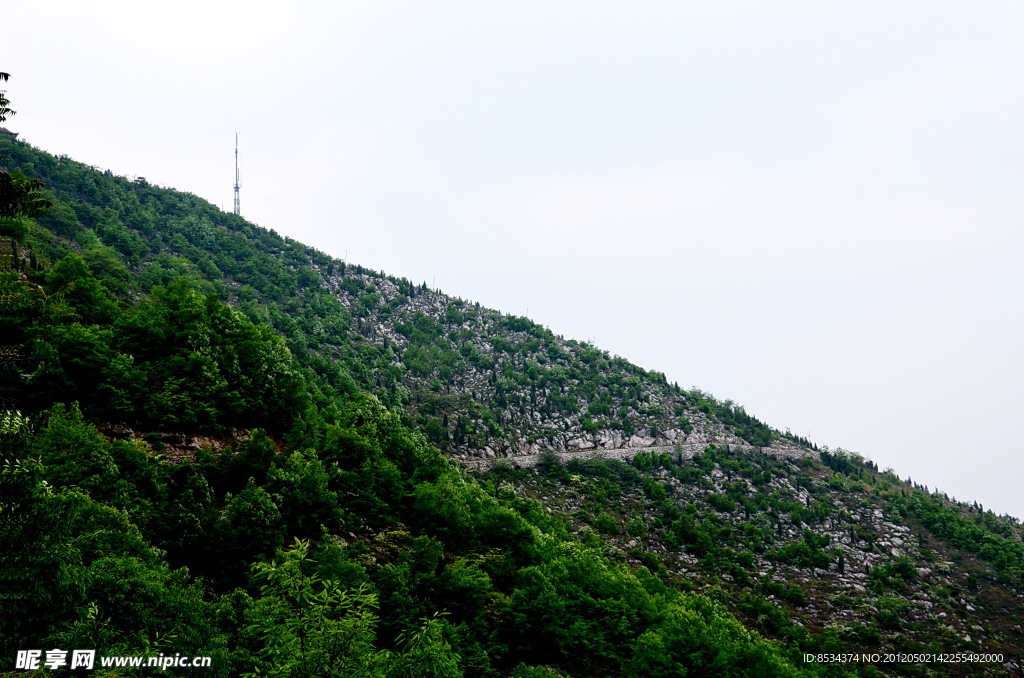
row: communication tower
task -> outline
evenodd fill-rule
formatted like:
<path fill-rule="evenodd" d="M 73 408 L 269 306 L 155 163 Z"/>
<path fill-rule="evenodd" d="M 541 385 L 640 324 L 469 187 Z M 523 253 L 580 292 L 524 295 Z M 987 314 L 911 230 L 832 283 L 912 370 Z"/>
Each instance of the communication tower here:
<path fill-rule="evenodd" d="M 238 134 L 236 131 L 235 165 L 234 199 L 234 215 L 240 215 L 240 178 L 238 164 Z"/>

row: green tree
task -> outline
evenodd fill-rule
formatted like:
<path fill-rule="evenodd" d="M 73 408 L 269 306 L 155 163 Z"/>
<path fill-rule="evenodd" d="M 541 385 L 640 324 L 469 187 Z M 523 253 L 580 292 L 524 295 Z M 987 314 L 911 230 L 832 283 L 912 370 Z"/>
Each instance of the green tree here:
<path fill-rule="evenodd" d="M 304 538 L 319 538 L 322 534 L 337 532 L 340 528 L 342 513 L 339 507 L 337 494 L 329 487 L 341 476 L 336 466 L 326 468 L 313 450 L 294 451 L 285 459 L 282 465 L 273 467 L 268 473 L 268 488 L 278 501 L 283 515 L 283 520 L 289 535 Z"/>
<path fill-rule="evenodd" d="M 280 544 L 284 536 L 284 530 L 279 509 L 269 494 L 261 487 L 256 486 L 250 481 L 250 485 L 236 495 L 228 498 L 218 526 L 223 545 L 229 549 L 230 557 L 226 559 L 233 564 L 250 560 L 257 556 L 269 556 Z"/>
<path fill-rule="evenodd" d="M 309 553 L 310 543 L 298 540 L 281 555 L 281 559 L 253 565 L 253 577 L 260 586 L 259 598 L 246 600 L 244 612 L 245 625 L 241 633 L 241 640 L 256 647 L 252 668 L 245 676 L 274 676 L 302 678 L 325 677 L 383 677 L 390 653 L 374 649 L 377 597 L 364 588 L 343 591 L 337 581 L 321 579 L 314 571 L 315 563 Z"/>
<path fill-rule="evenodd" d="M 20 240 L 26 235 L 28 228 L 27 219 L 43 216 L 52 203 L 42 192 L 43 184 L 40 180 L 28 178 L 18 170 L 0 172 L 0 235 L 12 236 Z"/>
<path fill-rule="evenodd" d="M 108 446 L 94 426 L 84 420 L 76 402 L 69 406 L 59 403 L 50 410 L 46 427 L 36 439 L 33 451 L 44 465 L 44 476 L 55 487 L 77 487 L 100 499 L 107 498 L 118 480 L 118 468 L 110 454 Z"/>
<path fill-rule="evenodd" d="M 9 654 L 30 645 L 100 647 L 112 653 L 134 654 L 157 648 L 161 638 L 175 638 L 174 649 L 183 653 L 219 655 L 218 642 L 208 620 L 211 611 L 185 570 L 172 571 L 162 562 L 160 553 L 148 545 L 126 512 L 102 504 L 74 487 L 55 487 L 44 479 L 47 469 L 40 462 L 7 458 L 0 467 L 0 561 L 0 589 L 3 593 L 3 613 L 0 617 L 0 651 Z M 82 435 L 71 421 L 67 433 L 49 435 L 66 442 Z"/>
<path fill-rule="evenodd" d="M 0 171 L 0 235 L 9 235 L 19 238 L 23 237 L 28 229 L 25 219 L 41 216 L 52 203 L 41 192 L 43 185 L 41 181 L 28 178 L 17 169 L 12 172 Z M 10 102 L 6 96 L 6 90 L 0 90 L 0 122 L 4 122 L 10 116 L 17 112 L 9 107 Z M 0 71 L 0 82 L 7 82 L 10 74 Z"/>
<path fill-rule="evenodd" d="M 393 655 L 387 671 L 388 678 L 462 678 L 463 674 L 459 666 L 460 658 L 454 651 L 444 636 L 447 625 L 443 618 L 436 614 L 433 617 L 422 619 L 420 627 L 411 632 L 401 634 L 399 638 L 403 651 L 400 655 Z"/>
<path fill-rule="evenodd" d="M 14 110 L 9 108 L 10 101 L 6 97 L 6 90 L 0 90 L 0 122 L 6 121 L 7 117 L 16 113 Z M 5 82 L 9 80 L 9 74 L 5 72 L 0 72 L 0 81 Z"/>
<path fill-rule="evenodd" d="M 85 323 L 108 324 L 113 320 L 117 310 L 116 304 L 107 289 L 97 280 L 84 260 L 76 254 L 70 254 L 59 262 L 46 276 L 46 283 L 48 294 L 59 295 L 71 304 Z"/>

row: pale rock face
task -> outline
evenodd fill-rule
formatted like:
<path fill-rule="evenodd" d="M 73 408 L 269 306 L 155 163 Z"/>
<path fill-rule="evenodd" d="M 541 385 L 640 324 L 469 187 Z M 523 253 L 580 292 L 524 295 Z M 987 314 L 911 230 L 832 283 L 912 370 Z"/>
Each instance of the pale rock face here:
<path fill-rule="evenodd" d="M 523 455 L 526 454 L 539 454 L 539 448 L 535 443 L 521 442 L 518 447 L 517 454 Z"/>

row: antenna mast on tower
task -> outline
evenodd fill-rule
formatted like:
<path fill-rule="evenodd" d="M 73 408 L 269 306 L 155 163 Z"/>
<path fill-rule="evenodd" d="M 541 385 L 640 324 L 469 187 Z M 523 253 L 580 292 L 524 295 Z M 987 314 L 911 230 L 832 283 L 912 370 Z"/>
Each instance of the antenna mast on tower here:
<path fill-rule="evenodd" d="M 238 163 L 238 134 L 236 131 L 235 165 L 234 201 L 234 215 L 240 215 L 240 183 Z"/>

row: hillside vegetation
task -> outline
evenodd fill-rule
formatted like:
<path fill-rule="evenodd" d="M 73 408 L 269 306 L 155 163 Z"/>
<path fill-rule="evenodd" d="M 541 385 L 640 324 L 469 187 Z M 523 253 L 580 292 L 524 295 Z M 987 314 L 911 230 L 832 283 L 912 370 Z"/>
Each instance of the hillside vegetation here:
<path fill-rule="evenodd" d="M 1023 549 L 1019 522 L 926 491 L 847 453 L 822 449 L 770 428 L 731 402 L 682 388 L 590 345 L 561 338 L 534 323 L 336 259 L 227 214 L 197 197 L 126 179 L 0 136 L 5 175 L 19 179 L 1 241 L 0 302 L 3 416 L 0 422 L 0 513 L 3 669 L 22 648 L 97 648 L 107 655 L 177 653 L 212 656 L 211 676 L 604 676 L 997 675 L 1019 670 Z M 1003 654 L 999 661 L 830 664 L 804 661 L 804 654 L 935 652 Z M 95 675 L 134 675 L 123 668 L 98 670 Z M 590 459 L 603 452 L 627 461 Z"/>

